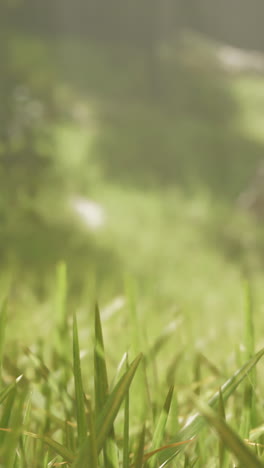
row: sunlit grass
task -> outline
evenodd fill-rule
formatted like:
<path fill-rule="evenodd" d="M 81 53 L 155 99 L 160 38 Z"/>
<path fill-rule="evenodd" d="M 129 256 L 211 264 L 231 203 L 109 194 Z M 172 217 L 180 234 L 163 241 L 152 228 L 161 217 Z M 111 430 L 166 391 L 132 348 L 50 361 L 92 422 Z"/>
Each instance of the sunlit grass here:
<path fill-rule="evenodd" d="M 194 357 L 188 362 L 184 359 L 184 370 L 186 378 L 192 378 L 188 385 L 183 386 L 177 375 L 177 359 L 172 363 L 168 356 L 160 361 L 155 351 L 155 346 L 150 350 L 141 333 L 136 311 L 137 305 L 133 284 L 130 280 L 127 285 L 129 307 L 127 340 L 134 336 L 134 348 L 140 347 L 143 353 L 133 353 L 131 363 L 126 354 L 121 361 L 117 372 L 108 368 L 111 354 L 104 342 L 104 330 L 98 305 L 93 312 L 94 338 L 86 342 L 89 359 L 83 358 L 79 343 L 79 335 L 76 315 L 71 313 L 71 320 L 66 319 L 66 268 L 62 263 L 57 270 L 57 304 L 53 326 L 59 331 L 63 321 L 65 329 L 39 344 L 33 342 L 30 350 L 20 349 L 15 357 L 8 359 L 2 332 L 0 345 L 3 352 L 2 381 L 0 395 L 0 459 L 2 466 L 10 468 L 35 468 L 56 466 L 60 463 L 77 468 L 91 467 L 96 468 L 161 468 L 165 466 L 191 467 L 194 463 L 201 468 L 207 466 L 231 466 L 230 451 L 244 467 L 263 467 L 262 425 L 263 412 L 257 389 L 258 383 L 255 376 L 255 366 L 264 354 L 264 349 L 254 354 L 253 308 L 248 286 L 245 287 L 244 349 L 241 353 L 241 367 L 237 370 L 229 363 L 226 348 L 221 348 L 226 365 L 224 378 L 216 363 L 209 354 L 194 361 Z M 165 380 L 154 382 L 152 375 L 153 366 L 168 372 L 173 385 L 168 385 Z M 211 437 L 206 422 L 212 426 L 221 439 L 220 451 L 216 440 Z M 2 306 L 0 318 L 3 330 L 5 326 L 7 306 L 6 300 Z M 172 340 L 177 341 L 181 331 L 174 329 Z M 182 361 L 187 350 L 181 346 L 174 356 L 180 351 Z M 116 338 L 115 343 L 117 351 L 121 352 L 120 343 Z M 62 350 L 72 348 L 72 356 Z M 242 396 L 249 395 L 249 389 L 254 396 L 249 399 Z M 162 337 L 165 341 L 171 339 L 169 334 Z M 199 399 L 194 393 L 199 387 Z M 179 422 L 169 423 L 169 417 Z M 207 379 L 203 379 L 205 366 Z M 142 401 L 146 405 L 142 412 Z M 161 340 L 156 346 L 163 346 Z M 198 413 L 192 413 L 196 406 Z M 232 394 L 232 402 L 227 402 Z M 252 444 L 258 451 L 252 450 Z M 197 365 L 201 366 L 197 373 Z"/>

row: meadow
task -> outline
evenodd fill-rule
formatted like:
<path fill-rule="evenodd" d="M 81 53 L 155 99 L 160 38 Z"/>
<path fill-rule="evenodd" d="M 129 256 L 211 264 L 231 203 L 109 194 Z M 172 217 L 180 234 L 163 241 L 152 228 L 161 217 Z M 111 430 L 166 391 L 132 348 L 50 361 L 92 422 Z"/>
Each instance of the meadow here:
<path fill-rule="evenodd" d="M 11 44 L 14 62 L 46 108 L 45 137 L 38 133 L 32 152 L 48 148 L 55 162 L 48 179 L 36 178 L 38 187 L 31 198 L 24 189 L 31 179 L 25 173 L 15 205 L 11 196 L 22 172 L 8 180 L 1 216 L 7 219 L 0 234 L 2 246 L 0 340 L 1 379 L 0 467 L 35 468 L 57 466 L 116 468 L 141 467 L 263 467 L 263 382 L 261 370 L 264 345 L 262 320 L 263 300 L 263 218 L 238 204 L 239 195 L 247 188 L 262 157 L 263 135 L 262 131 L 263 77 L 248 74 L 226 74 L 215 62 L 209 47 L 179 49 L 176 59 L 165 53 L 160 79 L 163 84 L 158 101 L 148 95 L 144 59 L 133 51 L 95 49 L 75 43 L 51 44 L 21 38 Z M 104 221 L 98 229 L 90 229 L 72 207 L 71 202 L 75 196 L 94 201 L 103 209 Z M 5 213 L 6 205 L 12 212 L 12 217 Z"/>

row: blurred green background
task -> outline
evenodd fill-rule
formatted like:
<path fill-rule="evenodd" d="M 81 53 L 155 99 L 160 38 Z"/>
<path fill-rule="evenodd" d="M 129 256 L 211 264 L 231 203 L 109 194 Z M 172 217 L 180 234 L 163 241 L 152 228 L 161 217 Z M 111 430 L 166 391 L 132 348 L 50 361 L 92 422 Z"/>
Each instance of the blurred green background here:
<path fill-rule="evenodd" d="M 0 271 L 1 295 L 9 288 L 14 309 L 13 323 L 28 330 L 21 339 L 30 341 L 32 332 L 47 333 L 52 312 L 46 303 L 53 291 L 56 266 L 62 260 L 67 263 L 69 274 L 69 300 L 71 305 L 86 306 L 96 295 L 104 307 L 115 301 L 113 306 L 122 309 L 126 278 L 134 278 L 141 316 L 155 317 L 152 333 L 157 333 L 166 322 L 180 312 L 191 323 L 197 346 L 217 347 L 223 332 L 231 348 L 234 333 L 239 333 L 241 306 L 241 284 L 244 274 L 253 279 L 260 308 L 264 257 L 264 178 L 263 161 L 264 139 L 264 40 L 263 25 L 264 5 L 258 1 L 154 0 L 126 2 L 118 0 L 45 0 L 2 0 L 0 8 L 0 99 Z M 259 338 L 264 330 L 259 319 Z M 40 313 L 31 313 L 35 305 Z"/>

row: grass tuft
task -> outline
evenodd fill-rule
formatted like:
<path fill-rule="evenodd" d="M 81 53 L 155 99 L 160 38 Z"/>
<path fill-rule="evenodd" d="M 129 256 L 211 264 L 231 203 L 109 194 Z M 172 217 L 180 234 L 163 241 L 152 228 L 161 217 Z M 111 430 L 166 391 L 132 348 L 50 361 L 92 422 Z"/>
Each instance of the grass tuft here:
<path fill-rule="evenodd" d="M 138 352 L 132 362 L 128 362 L 128 353 L 124 353 L 119 364 L 113 369 L 113 356 L 105 347 L 99 306 L 94 307 L 94 341 L 92 349 L 87 354 L 87 368 L 82 369 L 80 354 L 79 335 L 76 314 L 73 314 L 72 335 L 72 359 L 61 355 L 69 343 L 70 330 L 65 311 L 67 294 L 65 266 L 61 265 L 58 270 L 59 323 L 65 322 L 59 333 L 60 341 L 48 341 L 48 354 L 44 343 L 40 342 L 28 349 L 13 364 L 13 356 L 6 356 L 6 348 L 3 344 L 4 330 L 1 330 L 2 376 L 0 391 L 0 465 L 6 468 L 45 468 L 64 465 L 74 468 L 161 468 L 175 465 L 175 456 L 180 467 L 216 466 L 229 468 L 233 455 L 241 466 L 257 468 L 263 467 L 263 410 L 257 397 L 255 371 L 256 365 L 264 354 L 264 348 L 254 355 L 255 341 L 251 291 L 245 286 L 244 347 L 247 361 L 220 386 L 224 374 L 216 362 L 203 353 L 194 351 L 188 365 L 183 368 L 187 384 L 182 388 L 177 379 L 182 365 L 188 361 L 180 349 L 173 358 L 166 359 L 159 365 L 157 355 L 166 352 L 167 338 L 172 339 L 172 333 L 161 333 L 162 340 L 154 338 L 154 345 L 149 346 L 139 328 L 143 323 L 136 312 L 133 289 L 130 284 L 130 307 L 128 325 L 131 329 L 133 347 L 142 347 L 145 353 Z M 164 366 L 162 378 L 154 378 L 155 385 L 150 385 L 154 359 L 156 371 Z M 0 313 L 0 322 L 5 328 L 7 301 L 4 301 Z M 207 424 L 217 433 L 219 440 L 215 441 Z M 201 371 L 211 374 L 209 379 L 201 377 Z M 198 409 L 198 413 L 191 415 L 192 405 Z M 189 398 L 190 388 L 197 392 Z M 107 323 L 117 320 L 121 317 L 112 317 Z M 166 395 L 163 405 L 159 395 Z M 215 387 L 219 389 L 210 399 Z M 195 385 L 193 385 L 193 370 L 195 374 Z M 109 374 L 113 383 L 109 387 Z M 232 394 L 232 401 L 227 401 Z"/>

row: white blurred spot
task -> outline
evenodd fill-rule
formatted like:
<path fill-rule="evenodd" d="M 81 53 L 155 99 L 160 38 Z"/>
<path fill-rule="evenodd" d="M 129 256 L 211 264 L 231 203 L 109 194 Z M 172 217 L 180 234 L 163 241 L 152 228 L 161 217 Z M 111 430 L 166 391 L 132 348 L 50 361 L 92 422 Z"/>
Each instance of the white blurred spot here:
<path fill-rule="evenodd" d="M 102 227 L 105 223 L 106 215 L 105 217 L 105 212 L 102 206 L 98 203 L 94 201 L 85 198 L 79 197 L 75 197 L 72 201 L 72 205 L 75 212 L 88 227 L 93 230 L 96 230 Z"/>
<path fill-rule="evenodd" d="M 261 53 L 254 51 L 248 51 L 226 45 L 223 45 L 218 48 L 217 55 L 220 62 L 227 70 L 235 72 L 251 72 L 264 73 L 264 57 Z"/>

